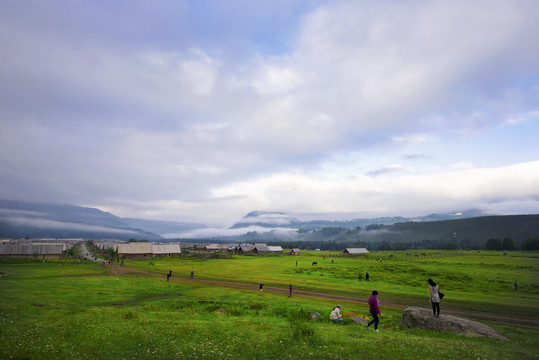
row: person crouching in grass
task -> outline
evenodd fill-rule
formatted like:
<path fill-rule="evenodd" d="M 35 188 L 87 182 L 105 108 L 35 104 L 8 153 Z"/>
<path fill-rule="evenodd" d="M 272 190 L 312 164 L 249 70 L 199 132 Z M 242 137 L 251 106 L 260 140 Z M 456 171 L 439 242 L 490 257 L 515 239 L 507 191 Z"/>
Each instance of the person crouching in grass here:
<path fill-rule="evenodd" d="M 335 323 L 339 323 L 343 321 L 343 319 L 340 312 L 342 308 L 341 305 L 336 305 L 338 306 L 334 307 L 330 315 L 330 319 Z"/>

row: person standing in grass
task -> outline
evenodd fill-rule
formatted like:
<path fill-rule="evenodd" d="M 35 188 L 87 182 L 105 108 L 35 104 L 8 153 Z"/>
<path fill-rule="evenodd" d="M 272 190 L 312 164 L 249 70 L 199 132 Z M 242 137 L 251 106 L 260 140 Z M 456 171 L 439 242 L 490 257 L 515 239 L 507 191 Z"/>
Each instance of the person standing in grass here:
<path fill-rule="evenodd" d="M 289 289 L 289 297 L 292 297 L 292 293 L 293 289 L 292 284 L 290 284 Z"/>
<path fill-rule="evenodd" d="M 191 279 L 195 278 L 194 277 L 194 271 L 191 271 L 190 276 Z"/>
<path fill-rule="evenodd" d="M 440 302 L 439 287 L 433 280 L 429 278 L 427 281 L 428 281 L 429 287 L 430 301 L 432 305 L 433 312 L 432 316 L 435 317 L 439 318 L 440 310 Z"/>
<path fill-rule="evenodd" d="M 263 283 L 259 283 L 259 295 L 262 295 L 263 293 L 263 288 L 264 284 Z"/>
<path fill-rule="evenodd" d="M 338 323 L 343 321 L 342 315 L 340 314 L 340 310 L 342 309 L 341 305 L 336 305 L 338 306 L 334 307 L 330 315 L 330 319 L 335 323 Z"/>
<path fill-rule="evenodd" d="M 518 291 L 518 285 L 516 280 L 515 279 L 514 286 L 514 291 Z"/>
<path fill-rule="evenodd" d="M 366 281 L 369 281 L 369 274 L 367 271 L 365 277 Z"/>
<path fill-rule="evenodd" d="M 373 290 L 371 295 L 368 301 L 369 307 L 370 312 L 373 317 L 373 320 L 371 321 L 366 325 L 367 329 L 368 329 L 370 325 L 374 323 L 374 330 L 375 332 L 379 332 L 378 330 L 379 318 L 381 314 L 379 307 L 379 301 L 377 297 L 378 295 L 378 291 L 374 290 Z"/>

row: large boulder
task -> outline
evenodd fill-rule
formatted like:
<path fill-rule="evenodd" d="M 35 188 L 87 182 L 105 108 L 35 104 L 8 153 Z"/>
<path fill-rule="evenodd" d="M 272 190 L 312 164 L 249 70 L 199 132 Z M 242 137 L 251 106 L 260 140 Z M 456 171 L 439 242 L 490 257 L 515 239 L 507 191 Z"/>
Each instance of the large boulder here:
<path fill-rule="evenodd" d="M 464 335 L 470 337 L 474 336 L 485 337 L 489 337 L 501 340 L 508 340 L 507 338 L 498 333 L 493 329 L 486 325 L 473 321 L 464 319 L 449 315 L 442 314 L 439 318 L 432 317 L 432 310 L 420 307 L 413 306 L 405 309 L 401 320 L 400 325 L 403 328 L 416 328 L 446 332 L 452 332 L 460 335 Z"/>

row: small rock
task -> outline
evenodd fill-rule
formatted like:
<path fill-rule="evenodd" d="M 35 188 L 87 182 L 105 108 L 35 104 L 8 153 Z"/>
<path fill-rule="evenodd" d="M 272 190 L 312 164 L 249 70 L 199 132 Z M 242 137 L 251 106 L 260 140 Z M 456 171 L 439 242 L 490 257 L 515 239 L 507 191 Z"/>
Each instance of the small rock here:
<path fill-rule="evenodd" d="M 310 316 L 311 314 L 312 320 L 320 320 L 321 317 L 319 313 L 315 311 L 309 311 Z"/>
<path fill-rule="evenodd" d="M 365 319 L 361 318 L 357 316 L 352 316 L 351 318 L 354 323 L 359 323 L 363 325 L 367 325 L 368 323 L 369 322 Z"/>

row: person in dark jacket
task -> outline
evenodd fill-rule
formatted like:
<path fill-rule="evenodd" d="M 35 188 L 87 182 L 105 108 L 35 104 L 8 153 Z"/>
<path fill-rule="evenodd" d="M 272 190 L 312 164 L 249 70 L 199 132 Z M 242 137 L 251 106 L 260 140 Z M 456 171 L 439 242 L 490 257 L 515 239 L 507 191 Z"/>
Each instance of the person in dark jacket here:
<path fill-rule="evenodd" d="M 441 301 L 439 293 L 439 287 L 433 280 L 429 278 L 427 281 L 429 285 L 430 303 L 431 301 L 433 312 L 432 316 L 435 317 L 439 318 L 440 316 L 440 301 Z"/>
<path fill-rule="evenodd" d="M 378 333 L 379 316 L 381 316 L 381 313 L 379 307 L 379 301 L 377 297 L 378 295 L 378 291 L 374 290 L 373 290 L 371 295 L 368 301 L 369 307 L 370 312 L 373 317 L 373 320 L 371 321 L 366 325 L 367 329 L 374 323 L 374 331 Z"/>

